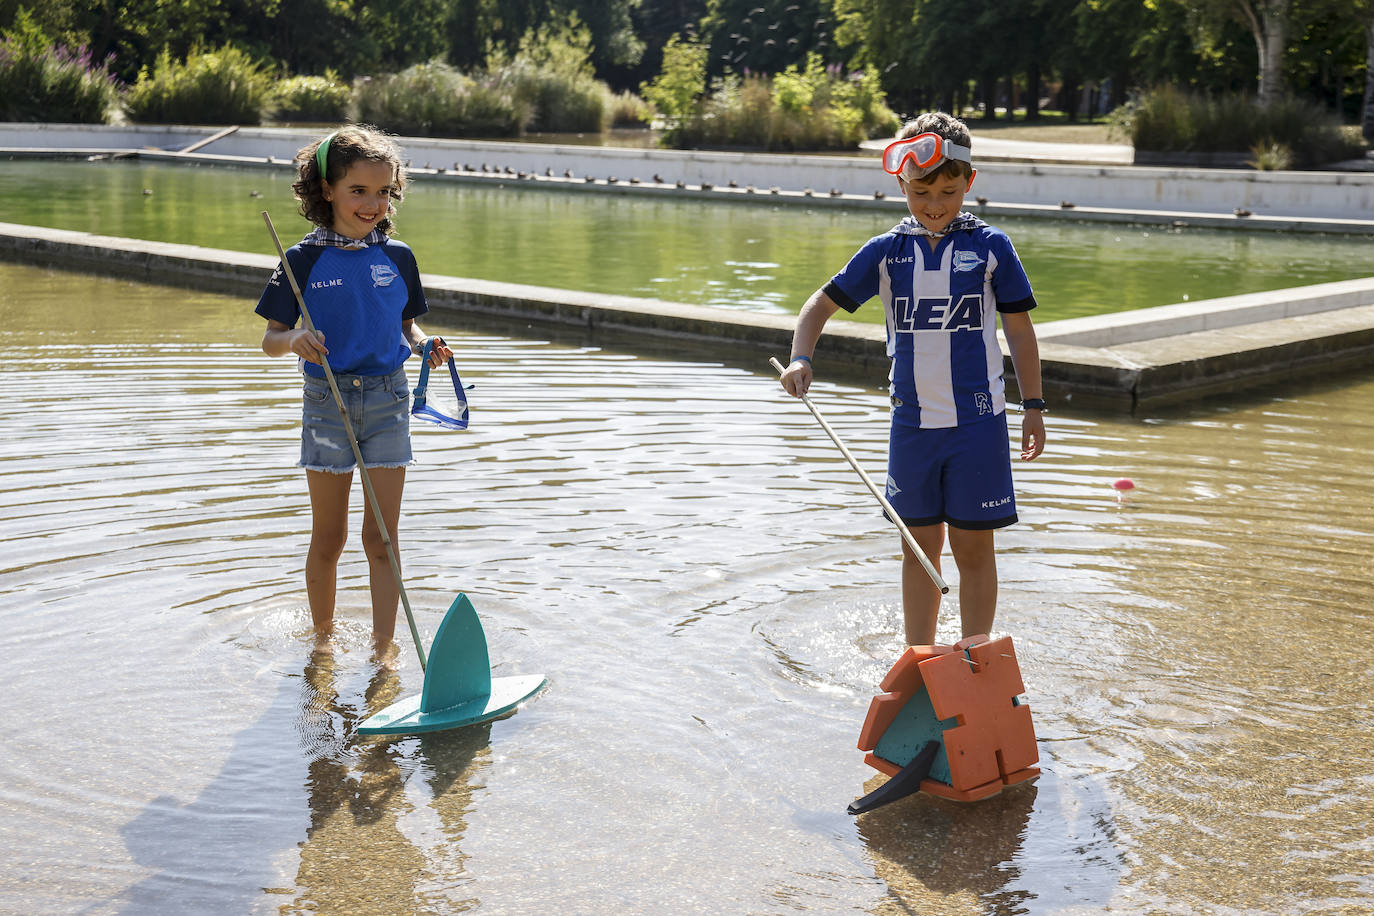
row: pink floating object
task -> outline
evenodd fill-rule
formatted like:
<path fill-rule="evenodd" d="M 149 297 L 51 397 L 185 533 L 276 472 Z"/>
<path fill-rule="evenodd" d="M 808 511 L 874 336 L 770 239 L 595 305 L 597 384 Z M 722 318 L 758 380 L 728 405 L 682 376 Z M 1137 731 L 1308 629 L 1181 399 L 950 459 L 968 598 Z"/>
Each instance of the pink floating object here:
<path fill-rule="evenodd" d="M 1119 491 L 1127 491 L 1135 488 L 1135 484 L 1131 479 L 1122 477 L 1116 480 L 1112 483 L 1113 488 Z"/>

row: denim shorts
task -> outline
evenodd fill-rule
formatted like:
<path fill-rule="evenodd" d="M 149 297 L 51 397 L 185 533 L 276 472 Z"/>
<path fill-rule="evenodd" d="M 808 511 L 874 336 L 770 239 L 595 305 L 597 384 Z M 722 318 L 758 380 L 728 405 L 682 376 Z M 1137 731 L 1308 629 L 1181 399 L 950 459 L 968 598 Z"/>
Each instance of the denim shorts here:
<path fill-rule="evenodd" d="M 399 369 L 388 376 L 363 376 L 335 374 L 336 380 L 366 467 L 390 468 L 407 466 L 413 459 L 409 434 L 409 393 L 404 369 Z M 342 417 L 326 380 L 306 375 L 304 384 L 300 467 L 310 470 L 338 473 L 350 472 L 357 464 L 342 421 Z"/>
<path fill-rule="evenodd" d="M 922 429 L 904 421 L 900 409 L 894 410 L 890 438 L 887 497 L 904 522 L 911 526 L 924 526 L 944 522 L 964 530 L 988 530 L 1007 526 L 1017 522 L 1010 454 L 1010 443 L 1005 413 L 957 427 Z"/>

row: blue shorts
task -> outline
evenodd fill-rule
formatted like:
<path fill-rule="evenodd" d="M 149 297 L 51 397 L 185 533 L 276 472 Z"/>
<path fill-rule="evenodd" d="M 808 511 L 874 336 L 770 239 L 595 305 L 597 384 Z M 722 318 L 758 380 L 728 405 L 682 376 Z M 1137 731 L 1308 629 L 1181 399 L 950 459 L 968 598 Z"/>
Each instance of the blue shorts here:
<path fill-rule="evenodd" d="M 1012 483 L 1009 436 L 1005 413 L 970 424 L 947 428 L 923 429 L 904 421 L 902 409 L 893 410 L 886 496 L 908 527 L 945 523 L 965 530 L 988 530 L 1012 525 L 1017 519 Z"/>
<path fill-rule="evenodd" d="M 336 379 L 366 467 L 390 468 L 407 466 L 413 459 L 409 435 L 409 393 L 404 369 L 399 369 L 388 376 L 363 376 L 336 374 Z M 300 468 L 339 474 L 349 472 L 356 466 L 356 460 L 343 425 L 341 415 L 326 380 L 307 376 L 304 382 Z"/>

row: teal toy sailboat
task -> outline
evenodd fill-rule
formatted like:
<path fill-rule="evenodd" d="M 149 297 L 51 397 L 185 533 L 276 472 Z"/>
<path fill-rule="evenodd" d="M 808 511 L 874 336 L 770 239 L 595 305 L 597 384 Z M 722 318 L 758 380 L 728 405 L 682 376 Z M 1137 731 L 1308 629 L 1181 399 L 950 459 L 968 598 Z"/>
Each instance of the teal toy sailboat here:
<path fill-rule="evenodd" d="M 483 722 L 502 716 L 541 690 L 547 682 L 543 674 L 492 678 L 485 634 L 473 605 L 465 594 L 459 593 L 449 608 L 435 636 L 424 671 L 423 689 L 420 695 L 401 700 L 369 717 L 357 729 L 358 735 L 393 735 L 422 733 L 450 729 Z"/>

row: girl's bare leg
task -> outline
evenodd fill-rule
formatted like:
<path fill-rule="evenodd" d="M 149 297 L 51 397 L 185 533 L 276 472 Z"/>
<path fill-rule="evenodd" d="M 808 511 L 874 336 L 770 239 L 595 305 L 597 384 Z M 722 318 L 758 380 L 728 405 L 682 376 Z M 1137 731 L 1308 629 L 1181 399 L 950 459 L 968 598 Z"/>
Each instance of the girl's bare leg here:
<path fill-rule="evenodd" d="M 362 525 L 362 539 L 369 566 L 369 578 L 372 606 L 374 647 L 379 657 L 385 657 L 392 647 L 399 596 L 399 589 L 375 515 L 369 506 Z M 399 565 L 400 554 L 397 536 L 397 529 L 405 478 L 405 467 L 395 468 L 368 468 L 369 478 L 385 521 L 388 533 Z"/>
<path fill-rule="evenodd" d="M 941 593 L 903 537 L 902 591 L 906 640 L 908 645 L 932 645 L 935 640 L 941 597 Z M 944 524 L 914 527 L 909 530 L 936 570 L 940 572 L 940 557 L 944 542 Z"/>
<path fill-rule="evenodd" d="M 318 638 L 325 641 L 332 634 L 336 595 L 338 562 L 347 540 L 348 506 L 352 472 L 341 474 L 308 470 L 306 474 L 312 510 L 311 539 L 306 561 L 306 585 L 312 620 Z"/>

